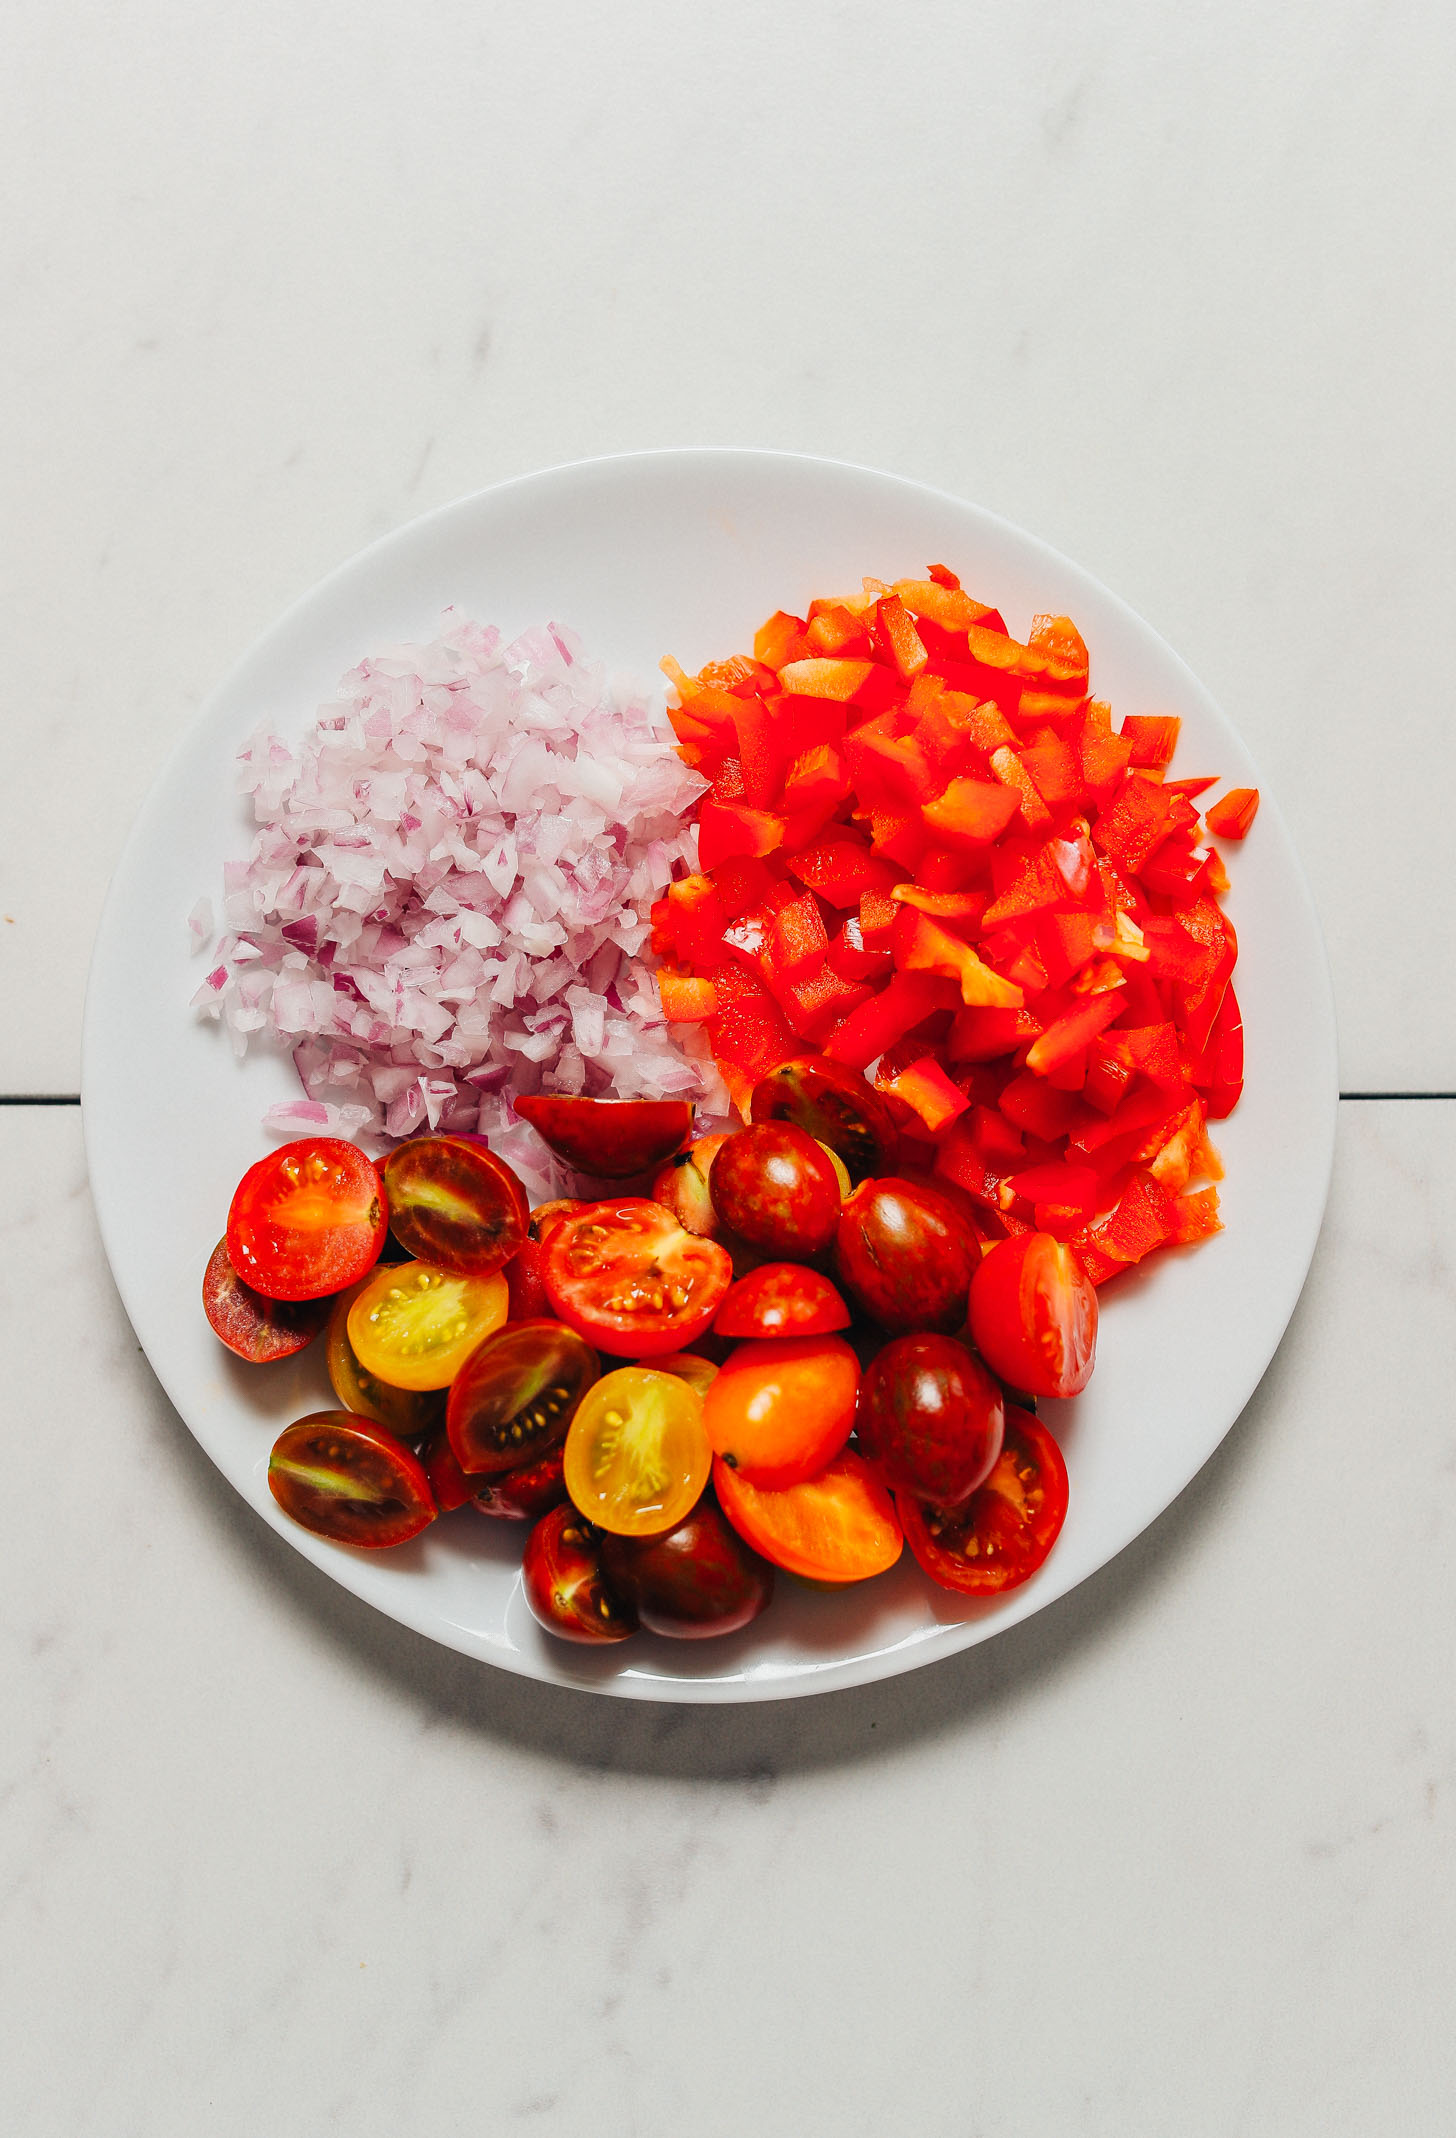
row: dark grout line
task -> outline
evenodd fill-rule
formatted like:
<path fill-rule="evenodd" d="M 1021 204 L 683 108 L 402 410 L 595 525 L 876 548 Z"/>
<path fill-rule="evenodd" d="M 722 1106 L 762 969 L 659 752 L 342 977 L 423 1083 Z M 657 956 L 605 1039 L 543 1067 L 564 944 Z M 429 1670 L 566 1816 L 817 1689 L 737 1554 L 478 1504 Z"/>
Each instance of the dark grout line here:
<path fill-rule="evenodd" d="M 80 1106 L 80 1094 L 18 1094 L 10 1095 L 0 1094 L 0 1106 Z"/>
<path fill-rule="evenodd" d="M 1418 1091 L 1414 1092 L 1376 1091 L 1360 1091 L 1356 1092 L 1340 1092 L 1341 1101 L 1353 1102 L 1409 1100 L 1420 1101 L 1447 1101 L 1456 1100 L 1456 1091 Z"/>

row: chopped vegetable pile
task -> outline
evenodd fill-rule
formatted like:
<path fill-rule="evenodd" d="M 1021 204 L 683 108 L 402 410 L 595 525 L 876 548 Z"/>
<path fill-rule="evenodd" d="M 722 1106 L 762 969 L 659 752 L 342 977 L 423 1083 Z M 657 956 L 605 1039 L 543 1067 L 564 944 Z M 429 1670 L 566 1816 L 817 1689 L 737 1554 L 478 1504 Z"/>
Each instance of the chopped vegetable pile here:
<path fill-rule="evenodd" d="M 663 1011 L 683 1029 L 704 1028 L 737 1105 L 778 1064 L 813 1050 L 857 1074 L 869 1070 L 916 1162 L 972 1199 L 985 1242 L 1037 1228 L 1074 1244 L 1096 1283 L 1165 1247 L 1217 1231 L 1217 1160 L 1205 1128 L 1235 1105 L 1242 1085 L 1243 1030 L 1232 982 L 1237 939 L 1218 901 L 1228 882 L 1195 803 L 1213 780 L 1167 777 L 1180 729 L 1174 715 L 1131 715 L 1115 726 L 1110 706 L 1090 696 L 1087 646 L 1066 616 L 1037 617 L 1024 645 L 942 565 L 926 576 L 811 603 L 806 619 L 777 611 L 756 635 L 753 654 L 710 664 L 695 678 L 664 660 L 680 702 L 671 715 L 685 762 L 712 782 L 699 807 L 699 871 L 676 879 L 652 911 Z M 1257 790 L 1233 789 L 1207 811 L 1206 828 L 1239 839 L 1253 822 Z"/>

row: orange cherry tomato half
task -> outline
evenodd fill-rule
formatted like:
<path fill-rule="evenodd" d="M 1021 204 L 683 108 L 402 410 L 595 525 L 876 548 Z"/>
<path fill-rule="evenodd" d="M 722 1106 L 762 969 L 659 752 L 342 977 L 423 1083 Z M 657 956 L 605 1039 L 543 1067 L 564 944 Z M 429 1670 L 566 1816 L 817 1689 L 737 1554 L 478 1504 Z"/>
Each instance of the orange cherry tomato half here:
<path fill-rule="evenodd" d="M 617 1534 L 635 1536 L 655 1534 L 673 1527 L 693 1508 L 707 1483 L 712 1457 L 703 1422 L 703 1401 L 694 1388 L 675 1375 L 639 1366 L 626 1366 L 607 1375 L 590 1388 L 577 1407 L 566 1436 L 563 1457 L 566 1486 L 574 1505 L 598 1528 Z"/>
<path fill-rule="evenodd" d="M 768 1490 L 755 1486 L 720 1459 L 714 1463 L 714 1486 L 722 1511 L 745 1541 L 771 1562 L 805 1579 L 840 1584 L 868 1579 L 894 1565 L 901 1555 L 904 1534 L 889 1493 L 863 1460 L 847 1448 L 833 1458 L 817 1476 L 785 1489 Z"/>
<path fill-rule="evenodd" d="M 379 1424 L 342 1410 L 313 1413 L 284 1429 L 273 1446 L 268 1473 L 269 1490 L 282 1510 L 306 1529 L 334 1541 L 375 1548 L 397 1545 L 418 1534 L 436 1518 L 436 1507 L 423 1466 L 414 1455 Z"/>
<path fill-rule="evenodd" d="M 778 1338 L 740 1344 L 723 1365 L 704 1397 L 704 1421 L 714 1453 L 728 1467 L 760 1487 L 779 1490 L 814 1476 L 843 1448 L 853 1428 L 860 1374 L 858 1359 L 849 1344 L 835 1335 Z"/>
<path fill-rule="evenodd" d="M 907 1493 L 896 1497 L 907 1540 L 918 1563 L 939 1586 L 972 1596 L 994 1596 L 1021 1585 L 1043 1564 L 1064 1523 L 1068 1501 L 1068 1475 L 1059 1447 L 1039 1420 L 1019 1408 L 1007 1406 L 1002 1450 L 985 1484 L 961 1507 L 947 1511 L 926 1505 Z"/>
<path fill-rule="evenodd" d="M 1097 1293 L 1074 1249 L 1046 1232 L 1029 1232 L 996 1244 L 985 1255 L 971 1281 L 969 1300 L 970 1331 L 977 1350 L 996 1374 L 1014 1388 L 1036 1397 L 1067 1398 L 1084 1388 L 1094 1366 L 1098 1321 Z"/>
<path fill-rule="evenodd" d="M 289 1142 L 246 1171 L 232 1199 L 226 1234 L 227 1251 L 234 1270 L 249 1286 L 269 1298 L 294 1301 L 328 1297 L 362 1278 L 377 1262 L 389 1228 L 385 1192 L 378 1171 L 356 1146 L 338 1139 L 312 1138 Z"/>
<path fill-rule="evenodd" d="M 732 1280 L 730 1255 L 719 1244 L 691 1236 L 662 1206 L 644 1199 L 625 1198 L 586 1205 L 554 1226 L 543 1245 L 542 1282 L 554 1313 L 599 1350 L 632 1359 L 679 1351 L 704 1334 Z"/>
<path fill-rule="evenodd" d="M 506 1322 L 509 1289 L 501 1272 L 485 1277 L 464 1275 L 419 1262 L 381 1266 L 358 1293 L 346 1316 L 347 1337 L 364 1371 L 394 1387 L 416 1391 L 448 1388 L 474 1348 Z"/>
<path fill-rule="evenodd" d="M 203 1278 L 203 1307 L 214 1333 L 234 1353 L 250 1363 L 263 1364 L 294 1355 L 314 1339 L 329 1314 L 328 1300 L 284 1301 L 269 1299 L 240 1280 L 228 1257 L 226 1240 L 220 1241 L 209 1260 Z"/>
<path fill-rule="evenodd" d="M 850 1311 L 837 1289 L 821 1274 L 799 1263 L 766 1263 L 731 1286 L 712 1324 L 717 1335 L 736 1338 L 771 1337 L 828 1334 L 850 1326 Z"/>
<path fill-rule="evenodd" d="M 691 1133 L 693 1110 L 690 1101 L 608 1100 L 585 1097 L 530 1095 L 515 1099 L 515 1111 L 535 1128 L 554 1153 L 579 1170 L 601 1178 L 624 1180 L 671 1156 L 686 1143 Z"/>
<path fill-rule="evenodd" d="M 492 1153 L 483 1138 L 448 1136 L 416 1136 L 397 1146 L 384 1161 L 383 1176 L 394 1235 L 412 1257 L 460 1273 L 487 1276 L 505 1265 L 526 1238 L 530 1214 L 526 1191 L 512 1169 Z"/>

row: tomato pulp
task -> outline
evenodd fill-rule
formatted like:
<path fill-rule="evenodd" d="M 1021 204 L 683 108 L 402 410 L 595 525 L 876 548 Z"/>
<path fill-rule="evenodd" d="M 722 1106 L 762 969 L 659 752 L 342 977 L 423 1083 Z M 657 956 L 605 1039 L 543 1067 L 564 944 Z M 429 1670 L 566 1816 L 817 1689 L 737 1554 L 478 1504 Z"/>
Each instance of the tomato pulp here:
<path fill-rule="evenodd" d="M 927 1505 L 908 1492 L 896 1495 L 906 1539 L 919 1565 L 939 1586 L 975 1597 L 993 1596 L 1023 1584 L 1044 1562 L 1064 1523 L 1068 1501 L 1068 1474 L 1057 1443 L 1037 1418 L 1018 1408 L 1008 1406 L 1002 1450 L 985 1484 L 961 1508 L 946 1510 Z"/>
<path fill-rule="evenodd" d="M 248 1168 L 233 1196 L 225 1241 L 232 1267 L 245 1283 L 268 1298 L 294 1301 L 319 1299 L 340 1291 L 364 1276 L 378 1260 L 389 1227 L 385 1191 L 376 1167 L 353 1145 L 331 1137 L 293 1141 Z"/>
<path fill-rule="evenodd" d="M 645 1199 L 624 1199 L 586 1205 L 554 1226 L 543 1246 L 542 1281 L 554 1313 L 598 1349 L 620 1356 L 639 1359 L 683 1349 L 706 1331 L 732 1279 L 731 1257 L 719 1244 L 689 1235 L 663 1207 Z"/>
<path fill-rule="evenodd" d="M 1029 1232 L 991 1247 L 976 1271 L 970 1287 L 969 1316 L 972 1339 L 984 1359 L 1004 1381 L 1034 1397 L 1072 1397 L 1086 1385 L 1094 1365 L 1098 1324 L 1098 1296 L 1074 1248 L 1045 1232 Z"/>

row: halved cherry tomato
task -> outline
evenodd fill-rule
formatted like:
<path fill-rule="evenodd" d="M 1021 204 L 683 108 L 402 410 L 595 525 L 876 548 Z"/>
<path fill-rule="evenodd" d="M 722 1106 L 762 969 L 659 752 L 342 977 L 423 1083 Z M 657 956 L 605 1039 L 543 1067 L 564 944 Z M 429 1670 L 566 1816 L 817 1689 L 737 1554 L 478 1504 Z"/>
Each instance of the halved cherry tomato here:
<path fill-rule="evenodd" d="M 533 1521 L 567 1500 L 562 1451 L 558 1447 L 535 1463 L 491 1477 L 473 1477 L 472 1503 L 479 1512 L 500 1519 Z"/>
<path fill-rule="evenodd" d="M 607 1100 L 584 1097 L 536 1095 L 515 1099 L 515 1111 L 535 1128 L 554 1153 L 582 1172 L 611 1180 L 631 1177 L 662 1161 L 685 1144 L 691 1133 L 693 1110 L 690 1101 Z"/>
<path fill-rule="evenodd" d="M 723 1464 L 766 1489 L 782 1489 L 815 1475 L 846 1443 L 854 1424 L 859 1377 L 858 1360 L 850 1345 L 837 1335 L 784 1337 L 740 1344 L 721 1368 L 703 1403 L 708 1440 Z"/>
<path fill-rule="evenodd" d="M 892 1167 L 898 1146 L 898 1134 L 887 1106 L 859 1072 L 823 1058 L 805 1057 L 784 1062 L 760 1080 L 753 1091 L 749 1110 L 753 1123 L 778 1120 L 789 1121 L 837 1152 L 854 1180 Z"/>
<path fill-rule="evenodd" d="M 987 1478 L 999 1454 L 1003 1439 L 1004 1403 L 1000 1388 L 966 1346 L 943 1334 L 923 1333 L 899 1336 L 883 1348 L 866 1371 L 860 1393 L 857 1426 L 860 1448 L 896 1490 L 906 1489 L 941 1506 L 961 1505 Z"/>
<path fill-rule="evenodd" d="M 628 1638 L 637 1628 L 636 1610 L 611 1594 L 603 1577 L 600 1552 L 601 1534 L 568 1502 L 547 1513 L 530 1532 L 523 1560 L 523 1588 L 529 1608 L 544 1629 L 559 1637 L 592 1645 Z"/>
<path fill-rule="evenodd" d="M 233 1196 L 225 1239 L 233 1268 L 246 1283 L 269 1298 L 294 1301 L 321 1298 L 340 1291 L 367 1273 L 379 1258 L 388 1227 L 385 1191 L 376 1167 L 353 1145 L 331 1137 L 291 1141 L 248 1169 Z"/>
<path fill-rule="evenodd" d="M 537 1238 L 527 1237 L 504 1268 L 509 1293 L 509 1319 L 515 1322 L 549 1317 L 550 1307 L 541 1278 L 541 1267 L 544 1257 L 544 1251 Z"/>
<path fill-rule="evenodd" d="M 719 1238 L 724 1228 L 713 1206 L 709 1190 L 709 1176 L 714 1158 L 730 1136 L 721 1132 L 697 1139 L 688 1149 L 667 1161 L 652 1179 L 652 1197 L 671 1213 L 686 1230 L 698 1237 Z"/>
<path fill-rule="evenodd" d="M 354 1301 L 368 1279 L 344 1292 L 332 1305 L 326 1341 L 326 1362 L 329 1378 L 338 1401 L 350 1412 L 372 1418 L 405 1440 L 418 1439 L 444 1424 L 445 1397 L 441 1391 L 413 1391 L 391 1385 L 368 1373 L 358 1360 L 348 1336 L 347 1318 Z"/>
<path fill-rule="evenodd" d="M 1029 1232 L 993 1245 L 976 1271 L 970 1289 L 970 1332 L 980 1354 L 1005 1383 L 1034 1397 L 1072 1397 L 1085 1386 L 1093 1370 L 1098 1324 L 1097 1294 L 1076 1251 L 1047 1232 Z"/>
<path fill-rule="evenodd" d="M 846 1448 L 816 1476 L 786 1489 L 768 1490 L 755 1486 L 719 1460 L 714 1464 L 714 1486 L 721 1507 L 736 1531 L 760 1554 L 787 1571 L 810 1580 L 842 1584 L 870 1578 L 894 1565 L 902 1552 L 903 1534 L 890 1494 L 861 1458 Z"/>
<path fill-rule="evenodd" d="M 602 1568 L 614 1594 L 632 1603 L 645 1630 L 670 1638 L 702 1639 L 736 1632 L 756 1618 L 772 1599 L 774 1576 L 772 1567 L 746 1545 L 707 1494 L 674 1528 L 654 1537 L 607 1536 L 602 1543 Z"/>
<path fill-rule="evenodd" d="M 726 1226 L 751 1245 L 777 1257 L 801 1259 L 822 1252 L 834 1238 L 842 1202 L 839 1180 L 824 1147 L 805 1131 L 788 1122 L 776 1121 L 755 1125 L 727 1138 L 713 1159 L 709 1183 L 714 1208 Z"/>
<path fill-rule="evenodd" d="M 532 1210 L 530 1220 L 530 1233 L 533 1240 L 544 1245 L 552 1229 L 564 1218 L 586 1207 L 585 1201 L 581 1198 L 557 1198 L 538 1205 Z"/>
<path fill-rule="evenodd" d="M 677 1376 L 635 1365 L 607 1374 L 588 1391 L 572 1419 L 564 1447 L 565 1478 L 573 1503 L 597 1527 L 623 1535 L 651 1535 L 673 1527 L 695 1505 L 709 1477 L 711 1453 L 703 1421 L 703 1402 L 694 1389 Z"/>
<path fill-rule="evenodd" d="M 714 1320 L 717 1335 L 737 1338 L 824 1335 L 850 1326 L 851 1312 L 835 1287 L 821 1274 L 798 1263 L 778 1262 L 763 1265 L 731 1286 Z"/>
<path fill-rule="evenodd" d="M 230 1350 L 250 1363 L 268 1363 L 296 1354 L 315 1338 L 330 1312 L 328 1300 L 286 1301 L 270 1299 L 243 1282 L 231 1265 L 225 1239 L 219 1242 L 207 1264 L 202 1285 L 204 1309 L 213 1331 Z"/>
<path fill-rule="evenodd" d="M 509 1289 L 501 1272 L 485 1277 L 468 1276 L 416 1261 L 379 1268 L 360 1291 L 349 1309 L 346 1324 L 348 1339 L 364 1371 L 395 1387 L 419 1391 L 448 1388 L 472 1350 L 506 1321 Z"/>
<path fill-rule="evenodd" d="M 530 1212 L 526 1191 L 512 1169 L 492 1153 L 483 1139 L 464 1136 L 417 1136 L 397 1146 L 384 1161 L 383 1174 L 392 1230 L 412 1257 L 458 1273 L 487 1276 L 504 1266 L 526 1238 Z"/>
<path fill-rule="evenodd" d="M 732 1279 L 731 1257 L 721 1245 L 691 1236 L 659 1205 L 641 1198 L 589 1204 L 554 1227 L 547 1241 L 541 1276 L 554 1313 L 599 1349 L 621 1356 L 640 1358 L 684 1349 L 707 1329 Z"/>
<path fill-rule="evenodd" d="M 473 1475 L 503 1473 L 534 1461 L 563 1442 L 576 1407 L 601 1370 L 597 1355 L 575 1331 L 551 1319 L 539 1319 L 504 1325 L 474 1348 L 450 1385 L 446 1431 L 462 1468 Z"/>
<path fill-rule="evenodd" d="M 1068 1475 L 1059 1447 L 1039 1419 L 1018 1408 L 1008 1406 L 1002 1450 L 985 1484 L 961 1507 L 948 1511 L 925 1504 L 906 1492 L 896 1498 L 907 1541 L 923 1570 L 942 1587 L 973 1596 L 997 1595 L 1026 1581 L 1043 1564 L 1064 1523 L 1068 1499 Z"/>
<path fill-rule="evenodd" d="M 434 1520 L 437 1511 L 424 1469 L 416 1457 L 382 1426 L 345 1411 L 322 1411 L 300 1419 L 280 1433 L 271 1453 L 267 1481 L 275 1501 L 289 1516 L 314 1533 L 339 1542 L 370 1547 L 394 1546 L 416 1535 Z"/>

